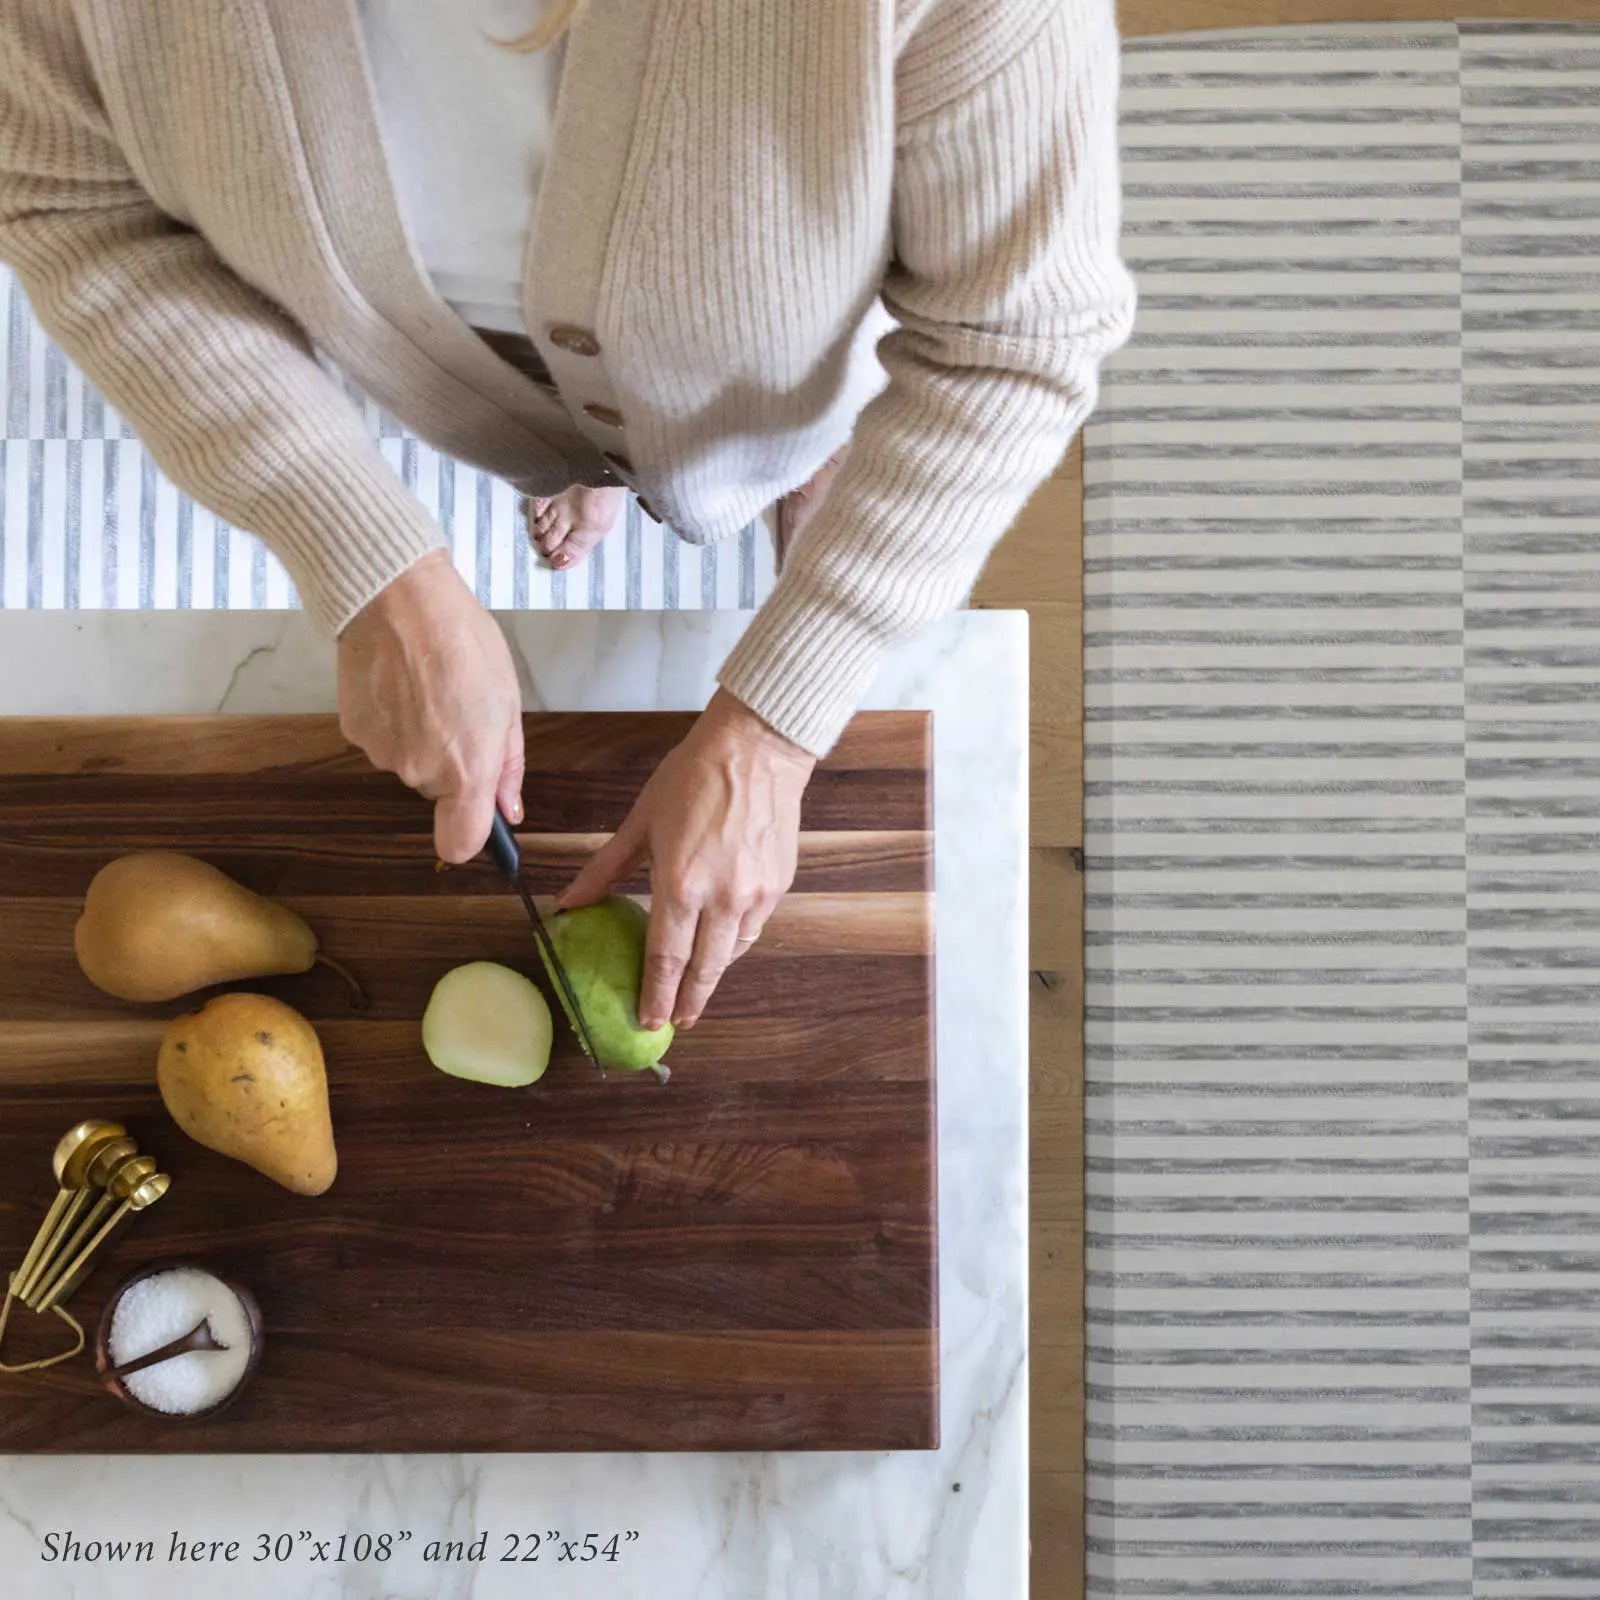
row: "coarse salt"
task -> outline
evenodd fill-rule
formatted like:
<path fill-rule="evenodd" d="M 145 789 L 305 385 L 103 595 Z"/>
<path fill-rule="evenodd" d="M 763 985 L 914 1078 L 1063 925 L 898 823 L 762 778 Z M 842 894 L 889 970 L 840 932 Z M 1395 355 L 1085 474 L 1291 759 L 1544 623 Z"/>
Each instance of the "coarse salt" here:
<path fill-rule="evenodd" d="M 135 1360 L 189 1333 L 202 1319 L 209 1321 L 211 1334 L 226 1350 L 188 1352 L 122 1379 L 132 1397 L 152 1408 L 173 1415 L 192 1414 L 212 1407 L 230 1395 L 243 1379 L 252 1351 L 252 1331 L 249 1318 L 237 1294 L 221 1279 L 195 1268 L 173 1268 L 136 1281 L 119 1298 L 109 1330 L 108 1349 L 113 1367 Z"/>

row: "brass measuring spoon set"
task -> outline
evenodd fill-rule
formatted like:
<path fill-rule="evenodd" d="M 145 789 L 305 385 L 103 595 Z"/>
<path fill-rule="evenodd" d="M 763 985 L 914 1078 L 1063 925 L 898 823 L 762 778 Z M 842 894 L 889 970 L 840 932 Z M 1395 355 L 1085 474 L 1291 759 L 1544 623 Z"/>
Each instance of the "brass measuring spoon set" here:
<path fill-rule="evenodd" d="M 58 1141 L 51 1163 L 59 1189 L 18 1268 L 9 1275 L 6 1295 L 0 1307 L 0 1352 L 14 1303 L 20 1303 L 37 1315 L 53 1314 L 73 1331 L 76 1343 L 64 1352 L 13 1366 L 0 1358 L 0 1372 L 16 1373 L 48 1367 L 76 1356 L 85 1346 L 84 1329 L 62 1304 L 87 1277 L 97 1253 L 127 1217 L 156 1203 L 167 1193 L 171 1180 L 150 1156 L 142 1155 L 122 1124 L 100 1118 L 79 1122 Z"/>

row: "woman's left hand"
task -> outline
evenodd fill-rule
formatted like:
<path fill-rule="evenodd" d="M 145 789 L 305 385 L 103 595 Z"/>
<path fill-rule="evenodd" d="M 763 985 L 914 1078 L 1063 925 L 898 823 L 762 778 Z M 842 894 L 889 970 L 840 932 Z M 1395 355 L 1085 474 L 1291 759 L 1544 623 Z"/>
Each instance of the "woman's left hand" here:
<path fill-rule="evenodd" d="M 557 902 L 561 909 L 595 902 L 647 860 L 651 868 L 652 902 L 639 1015 L 647 1029 L 667 1022 L 692 1028 L 731 961 L 748 950 L 791 883 L 796 871 L 801 798 L 816 762 L 808 752 L 771 729 L 735 698 L 720 690 L 684 740 L 659 764 L 616 834 L 594 856 Z"/>

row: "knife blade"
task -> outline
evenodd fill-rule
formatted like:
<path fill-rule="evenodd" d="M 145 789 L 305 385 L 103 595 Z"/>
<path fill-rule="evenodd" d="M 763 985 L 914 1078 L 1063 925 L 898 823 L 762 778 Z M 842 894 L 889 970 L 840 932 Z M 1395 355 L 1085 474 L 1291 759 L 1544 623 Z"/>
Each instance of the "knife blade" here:
<path fill-rule="evenodd" d="M 519 847 L 510 823 L 497 808 L 488 843 L 488 850 L 499 869 L 519 895 L 530 919 L 541 958 L 585 1055 L 598 1062 L 597 1051 L 568 975 L 542 917 L 523 880 Z"/>

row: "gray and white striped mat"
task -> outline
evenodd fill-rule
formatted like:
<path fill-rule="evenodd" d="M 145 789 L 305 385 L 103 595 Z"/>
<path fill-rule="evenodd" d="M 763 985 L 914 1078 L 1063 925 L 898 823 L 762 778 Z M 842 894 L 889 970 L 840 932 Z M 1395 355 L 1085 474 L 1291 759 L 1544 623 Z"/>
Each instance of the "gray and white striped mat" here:
<path fill-rule="evenodd" d="M 1445 26 L 1167 40 L 1128 47 L 1125 105 L 1129 248 L 1144 290 L 1140 330 L 1111 373 L 1087 446 L 1089 1565 L 1094 1596 L 1600 1596 L 1600 30 Z"/>
<path fill-rule="evenodd" d="M 275 608 L 298 603 L 282 565 L 254 539 L 177 492 L 136 440 L 133 429 L 109 407 L 38 327 L 15 280 L 0 267 L 0 545 L 0 608 Z M 498 608 L 697 609 L 751 608 L 765 598 L 773 581 L 772 542 L 765 527 L 751 527 L 736 539 L 704 548 L 688 544 L 647 518 L 630 497 L 624 522 L 578 573 L 555 573 L 530 555 L 514 493 L 501 481 L 451 460 L 404 433 L 397 423 L 360 395 L 352 393 L 386 457 L 442 524 L 460 570 L 484 602 Z"/>

